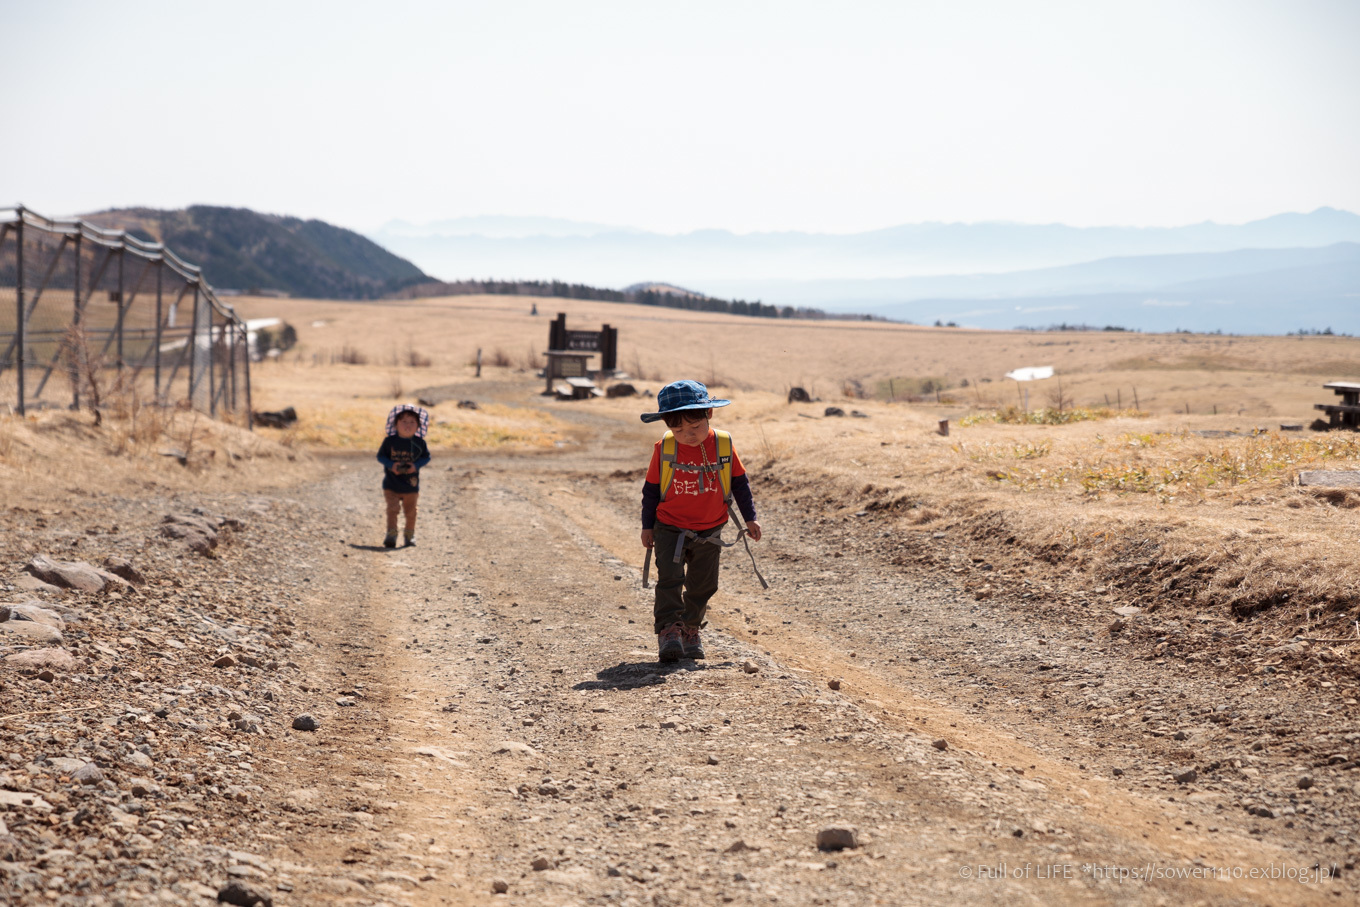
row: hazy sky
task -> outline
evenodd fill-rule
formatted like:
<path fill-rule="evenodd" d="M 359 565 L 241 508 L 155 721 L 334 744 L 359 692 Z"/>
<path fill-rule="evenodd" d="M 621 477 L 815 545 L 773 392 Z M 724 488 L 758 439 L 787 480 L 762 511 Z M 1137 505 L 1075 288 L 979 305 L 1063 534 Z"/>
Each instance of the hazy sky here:
<path fill-rule="evenodd" d="M 814 3 L 460 2 L 83 2 L 0 0 L 6 74 L 0 104 L 0 204 L 23 202 L 44 213 L 67 214 L 113 206 L 219 204 L 313 217 L 364 230 L 395 218 L 416 221 L 483 214 L 555 216 L 674 232 L 694 229 L 855 231 L 909 222 L 1003 220 L 1078 224 L 1173 225 L 1209 220 L 1231 223 L 1327 205 L 1360 212 L 1360 4 L 1351 0 L 1246 0 Z"/>

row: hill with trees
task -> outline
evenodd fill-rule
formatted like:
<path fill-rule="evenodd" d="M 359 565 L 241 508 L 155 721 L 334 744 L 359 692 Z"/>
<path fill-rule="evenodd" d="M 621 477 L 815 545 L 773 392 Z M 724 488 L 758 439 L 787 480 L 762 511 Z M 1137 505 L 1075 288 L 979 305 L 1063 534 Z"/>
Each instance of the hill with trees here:
<path fill-rule="evenodd" d="M 357 233 L 319 220 L 259 213 L 249 209 L 197 205 L 178 210 L 139 208 L 114 209 L 83 216 L 88 220 L 106 228 L 123 229 L 141 238 L 164 243 L 179 256 L 203 269 L 205 279 L 219 291 L 276 292 L 306 298 L 368 299 L 381 297 L 408 286 L 433 280 L 413 264 Z"/>

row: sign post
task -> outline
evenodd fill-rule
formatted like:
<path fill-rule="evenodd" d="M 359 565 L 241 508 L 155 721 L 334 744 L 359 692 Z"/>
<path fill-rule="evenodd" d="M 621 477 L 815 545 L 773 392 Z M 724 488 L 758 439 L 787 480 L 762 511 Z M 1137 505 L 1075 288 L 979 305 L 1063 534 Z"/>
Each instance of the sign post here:
<path fill-rule="evenodd" d="M 554 380 L 560 378 L 583 378 L 591 376 L 612 376 L 617 370 L 617 329 L 605 323 L 599 331 L 569 330 L 566 325 L 566 313 L 560 311 L 550 325 L 545 371 L 546 385 L 544 395 L 552 395 Z M 596 353 L 601 354 L 600 368 L 592 374 L 586 365 L 590 355 Z"/>
<path fill-rule="evenodd" d="M 1005 374 L 1005 377 L 1015 380 L 1019 392 L 1021 383 L 1050 378 L 1054 376 L 1054 369 L 1051 365 L 1041 367 L 1029 367 L 1019 368 Z M 1028 387 L 1025 386 L 1022 393 L 1022 404 L 1024 412 L 1029 413 L 1028 394 Z"/>

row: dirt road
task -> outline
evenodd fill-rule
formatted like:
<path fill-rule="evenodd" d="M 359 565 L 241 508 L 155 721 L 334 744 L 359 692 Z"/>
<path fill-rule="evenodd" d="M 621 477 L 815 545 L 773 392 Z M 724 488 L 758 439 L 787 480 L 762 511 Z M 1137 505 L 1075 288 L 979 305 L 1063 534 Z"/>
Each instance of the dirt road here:
<path fill-rule="evenodd" d="M 552 454 L 439 456 L 424 476 L 418 547 L 381 550 L 375 470 L 368 457 L 318 459 L 318 479 L 243 532 L 256 542 L 222 560 L 249 559 L 298 591 L 290 665 L 271 698 L 279 718 L 253 746 L 254 794 L 248 806 L 197 827 L 232 850 L 229 873 L 280 903 L 551 904 L 1350 903 L 1357 897 L 1354 776 L 1346 762 L 1319 765 L 1262 727 L 1308 705 L 1234 670 L 1169 663 L 1109 637 L 1106 616 L 1056 600 L 1041 587 L 978 601 L 945 569 L 923 569 L 903 551 L 953 545 L 949 537 L 914 539 L 872 517 L 809 509 L 772 468 L 754 484 L 767 538 L 756 549 L 772 588 L 761 591 L 739 549 L 728 552 L 706 635 L 707 661 L 658 666 L 635 523 L 641 472 L 651 433 L 579 411 L 582 442 Z M 1306 735 L 1334 735 L 1334 749 L 1355 748 L 1345 714 L 1318 715 Z M 819 831 L 853 829 L 857 847 L 819 851 Z M 209 871 L 195 888 L 164 889 L 170 902 L 216 888 Z M 306 711 L 321 722 L 312 734 L 287 729 L 288 719 Z"/>

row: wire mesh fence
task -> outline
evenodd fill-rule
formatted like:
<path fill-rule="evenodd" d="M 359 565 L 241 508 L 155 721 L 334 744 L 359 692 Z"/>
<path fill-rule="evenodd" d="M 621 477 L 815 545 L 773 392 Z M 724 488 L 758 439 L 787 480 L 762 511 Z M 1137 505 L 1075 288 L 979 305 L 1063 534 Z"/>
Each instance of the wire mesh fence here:
<path fill-rule="evenodd" d="M 202 278 L 200 271 L 158 243 L 143 240 L 122 231 L 107 231 L 81 220 L 45 218 L 20 206 L 0 212 L 0 405 L 22 414 L 36 409 L 85 406 L 98 410 L 117 400 L 191 408 L 250 426 L 250 387 L 247 326 Z"/>

